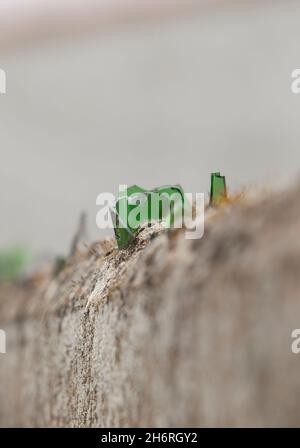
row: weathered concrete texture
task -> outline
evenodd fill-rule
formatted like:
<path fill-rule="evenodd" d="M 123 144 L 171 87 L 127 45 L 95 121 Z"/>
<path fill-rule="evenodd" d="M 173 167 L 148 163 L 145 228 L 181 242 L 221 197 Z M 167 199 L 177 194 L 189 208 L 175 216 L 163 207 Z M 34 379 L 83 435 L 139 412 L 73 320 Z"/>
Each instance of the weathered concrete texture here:
<path fill-rule="evenodd" d="M 300 327 L 300 187 L 285 193 L 279 193 L 258 203 L 225 209 L 208 220 L 203 240 L 185 240 L 183 232 L 156 234 L 156 229 L 142 231 L 136 245 L 119 254 L 111 242 L 94 245 L 87 254 L 78 254 L 56 280 L 42 280 L 38 285 L 1 289 L 0 308 L 0 327 L 7 331 L 8 353 L 0 357 L 0 424 L 14 426 L 242 426 L 300 425 L 300 357 L 291 352 L 291 330 Z"/>

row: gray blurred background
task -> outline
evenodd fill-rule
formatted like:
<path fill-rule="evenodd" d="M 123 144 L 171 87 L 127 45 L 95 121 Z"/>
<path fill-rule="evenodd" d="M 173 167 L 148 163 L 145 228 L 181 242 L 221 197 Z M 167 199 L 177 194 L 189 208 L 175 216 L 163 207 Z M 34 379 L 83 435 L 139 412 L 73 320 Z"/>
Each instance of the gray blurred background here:
<path fill-rule="evenodd" d="M 227 176 L 229 187 L 233 190 L 254 185 L 289 181 L 298 175 L 300 158 L 300 127 L 298 123 L 300 108 L 300 97 L 291 93 L 291 71 L 300 66 L 300 2 L 283 0 L 276 2 L 237 2 L 216 1 L 209 5 L 203 2 L 191 2 L 188 8 L 166 8 L 160 13 L 160 2 L 156 1 L 155 13 L 139 10 L 136 15 L 133 5 L 128 15 L 109 14 L 99 8 L 94 16 L 92 7 L 81 28 L 79 14 L 71 27 L 69 14 L 54 14 L 46 33 L 41 25 L 48 21 L 30 23 L 30 33 L 18 25 L 12 32 L 3 33 L 0 48 L 0 65 L 7 73 L 7 95 L 0 95 L 0 214 L 1 218 L 0 249 L 18 243 L 27 246 L 34 254 L 67 252 L 81 210 L 88 211 L 90 238 L 95 239 L 103 236 L 96 226 L 96 195 L 105 191 L 116 193 L 120 183 L 136 183 L 149 188 L 168 183 L 180 183 L 189 192 L 208 192 L 211 171 L 220 171 Z M 54 26 L 53 17 L 59 18 L 59 26 Z"/>

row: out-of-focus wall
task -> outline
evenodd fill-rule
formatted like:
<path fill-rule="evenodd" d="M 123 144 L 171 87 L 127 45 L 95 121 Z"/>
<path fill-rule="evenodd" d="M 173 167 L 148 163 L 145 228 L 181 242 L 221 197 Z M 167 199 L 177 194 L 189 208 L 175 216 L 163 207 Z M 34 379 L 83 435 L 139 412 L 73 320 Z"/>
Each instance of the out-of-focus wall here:
<path fill-rule="evenodd" d="M 299 126 L 300 98 L 290 92 L 291 72 L 300 65 L 299 47 L 300 37 L 300 3 L 283 1 L 273 4 L 246 3 L 205 10 L 198 9 L 181 17 L 125 25 L 86 35 L 51 40 L 0 52 L 0 66 L 7 72 L 7 94 L 0 97 L 0 194 L 1 220 L 0 247 L 19 241 L 28 245 L 36 253 L 44 250 L 61 251 L 67 249 L 80 211 L 84 209 L 89 212 L 90 233 L 94 238 L 100 235 L 95 223 L 97 194 L 104 191 L 116 192 L 120 183 L 137 183 L 147 187 L 170 183 L 181 183 L 186 191 L 208 191 L 210 171 L 220 170 L 228 176 L 229 185 L 234 188 L 253 183 L 269 181 L 277 174 L 286 179 L 299 172 Z"/>

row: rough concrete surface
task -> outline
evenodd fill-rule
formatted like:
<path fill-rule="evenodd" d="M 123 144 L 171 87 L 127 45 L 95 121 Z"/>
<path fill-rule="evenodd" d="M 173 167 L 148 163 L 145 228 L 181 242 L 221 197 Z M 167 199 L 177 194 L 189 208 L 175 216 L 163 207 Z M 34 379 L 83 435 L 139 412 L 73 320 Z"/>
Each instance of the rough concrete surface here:
<path fill-rule="evenodd" d="M 135 244 L 125 251 L 118 252 L 112 240 L 95 244 L 86 251 L 76 254 L 57 278 L 35 278 L 23 285 L 0 287 L 0 327 L 7 331 L 7 354 L 0 356 L 0 426 L 69 426 L 73 427 L 142 426 L 291 426 L 300 424 L 300 357 L 291 352 L 291 330 L 300 327 L 300 201 L 300 186 L 285 192 L 275 193 L 261 200 L 224 208 L 207 219 L 204 237 L 200 240 L 185 240 L 184 231 L 162 232 L 157 228 L 143 230 Z"/>

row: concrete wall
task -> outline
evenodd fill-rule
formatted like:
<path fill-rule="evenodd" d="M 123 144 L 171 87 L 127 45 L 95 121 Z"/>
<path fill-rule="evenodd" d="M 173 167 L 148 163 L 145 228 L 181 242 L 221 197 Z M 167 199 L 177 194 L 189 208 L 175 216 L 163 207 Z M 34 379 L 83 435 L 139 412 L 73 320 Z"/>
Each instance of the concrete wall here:
<path fill-rule="evenodd" d="M 121 253 L 113 249 L 113 243 L 95 244 L 86 255 L 79 252 L 57 279 L 35 279 L 35 283 L 0 290 L 0 327 L 7 331 L 8 348 L 6 355 L 0 355 L 0 426 L 23 426 L 234 426 L 288 426 L 300 424 L 300 358 L 291 351 L 291 331 L 300 326 L 299 276 L 300 260 L 299 230 L 300 226 L 299 187 L 287 193 L 278 194 L 261 202 L 212 215 L 207 221 L 205 236 L 202 240 L 185 240 L 183 232 L 159 233 L 157 229 L 143 230 L 135 246 Z"/>

